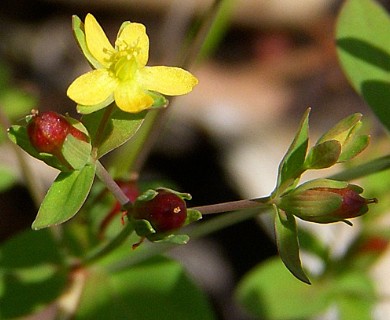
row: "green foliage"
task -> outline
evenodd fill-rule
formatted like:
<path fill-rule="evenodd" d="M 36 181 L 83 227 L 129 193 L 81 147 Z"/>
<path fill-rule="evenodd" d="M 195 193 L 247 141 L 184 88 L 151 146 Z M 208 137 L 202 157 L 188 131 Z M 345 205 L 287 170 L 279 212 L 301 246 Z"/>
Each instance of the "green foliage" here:
<path fill-rule="evenodd" d="M 104 117 L 107 117 L 106 109 L 101 110 L 87 115 L 84 115 L 82 121 L 87 128 L 92 140 L 92 145 L 98 148 L 97 155 L 97 159 L 128 141 L 137 131 L 141 125 L 146 114 L 145 112 L 135 114 L 124 112 L 117 108 L 116 107 L 110 116 L 104 129 L 100 128 L 101 121 L 104 121 Z"/>
<path fill-rule="evenodd" d="M 356 156 L 364 150 L 368 146 L 369 140 L 369 135 L 358 135 L 362 125 L 361 119 L 362 115 L 358 113 L 355 113 L 341 120 L 334 126 L 323 135 L 320 138 L 317 142 L 315 147 L 319 146 L 331 141 L 337 141 L 340 145 L 341 149 L 337 162 L 344 162 L 350 160 Z M 336 151 L 330 150 L 328 151 L 333 153 Z M 332 156 L 327 155 L 328 158 Z"/>
<path fill-rule="evenodd" d="M 281 162 L 279 166 L 278 176 L 277 181 L 277 185 L 274 194 L 283 192 L 287 189 L 295 184 L 304 170 L 303 167 L 305 160 L 308 145 L 309 123 L 308 124 L 309 118 L 310 109 L 308 109 L 303 116 L 297 132 L 293 141 L 284 157 Z"/>
<path fill-rule="evenodd" d="M 66 161 L 73 169 L 77 170 L 81 170 L 87 163 L 91 161 L 91 154 L 92 148 L 91 144 L 80 140 L 74 137 L 73 135 L 69 134 L 66 138 L 63 145 L 62 150 L 62 155 Z"/>
<path fill-rule="evenodd" d="M 390 18 L 386 10 L 373 0 L 348 0 L 345 3 L 339 15 L 336 30 L 336 38 L 338 54 L 340 61 L 345 73 L 355 90 L 360 93 L 386 128 L 390 130 L 390 114 L 389 110 L 390 98 Z"/>
<path fill-rule="evenodd" d="M 275 231 L 276 241 L 278 249 L 279 255 L 283 262 L 293 275 L 305 283 L 310 284 L 310 281 L 307 276 L 302 267 L 299 255 L 299 248 L 297 228 L 295 218 L 293 215 L 280 211 L 278 207 L 274 205 L 275 215 Z"/>
<path fill-rule="evenodd" d="M 95 165 L 90 164 L 83 167 L 82 169 L 69 172 L 61 172 L 53 183 L 46 195 L 41 205 L 36 218 L 32 226 L 33 229 L 39 229 L 62 223 L 70 219 L 78 212 L 85 201 L 88 195 L 94 179 L 95 173 Z"/>
<path fill-rule="evenodd" d="M 60 251 L 49 230 L 44 230 L 37 232 L 30 230 L 16 236 L 5 242 L 0 247 L 0 319 L 12 319 L 38 311 L 58 297 L 64 289 L 66 285 L 66 277 L 67 271 L 63 266 L 63 260 L 60 254 Z"/>
<path fill-rule="evenodd" d="M 341 153 L 341 146 L 339 142 L 335 140 L 329 140 L 324 142 L 323 142 L 316 145 L 312 148 L 310 150 L 304 164 L 305 169 L 321 169 L 330 167 L 335 164 L 338 160 Z"/>
<path fill-rule="evenodd" d="M 355 319 L 372 319 L 372 310 L 375 300 L 375 293 L 372 280 L 365 272 L 358 271 L 351 269 L 339 274 L 325 275 L 319 278 L 310 286 L 296 281 L 285 269 L 279 259 L 273 258 L 259 265 L 244 277 L 237 288 L 236 295 L 238 301 L 253 315 L 262 319 L 272 319 L 287 320 L 312 318 L 324 312 L 330 307 L 335 307 L 342 320 Z"/>
<path fill-rule="evenodd" d="M 238 301 L 242 305 L 253 315 L 260 319 L 276 319 L 283 320 L 304 319 L 312 317 L 324 311 L 329 304 L 328 289 L 324 284 L 315 282 L 310 286 L 296 280 L 286 269 L 278 258 L 273 258 L 258 266 L 251 271 L 242 279 L 237 288 L 236 295 Z"/>
<path fill-rule="evenodd" d="M 175 261 L 158 257 L 121 272 L 109 273 L 103 269 L 94 268 L 89 274 L 75 319 L 132 319 L 136 320 L 161 319 L 215 319 L 209 304 L 197 287 L 192 282 L 185 273 L 182 266 Z"/>

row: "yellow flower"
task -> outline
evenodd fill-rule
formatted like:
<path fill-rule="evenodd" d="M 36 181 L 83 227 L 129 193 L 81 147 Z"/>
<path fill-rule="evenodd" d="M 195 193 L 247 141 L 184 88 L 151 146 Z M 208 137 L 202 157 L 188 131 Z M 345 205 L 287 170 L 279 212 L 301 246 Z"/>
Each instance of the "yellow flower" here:
<path fill-rule="evenodd" d="M 189 93 L 198 82 L 192 74 L 185 70 L 176 67 L 154 66 L 146 66 L 148 59 L 149 41 L 144 24 L 126 22 L 120 30 L 115 43 L 115 48 L 111 45 L 103 30 L 92 14 L 87 14 L 85 21 L 85 43 L 90 54 L 95 60 L 94 66 L 96 69 L 78 77 L 68 88 L 67 95 L 82 107 L 83 113 L 89 113 L 88 106 L 92 112 L 104 107 L 115 101 L 118 107 L 124 111 L 134 113 L 150 108 L 154 102 L 151 91 L 171 96 L 181 95 Z"/>

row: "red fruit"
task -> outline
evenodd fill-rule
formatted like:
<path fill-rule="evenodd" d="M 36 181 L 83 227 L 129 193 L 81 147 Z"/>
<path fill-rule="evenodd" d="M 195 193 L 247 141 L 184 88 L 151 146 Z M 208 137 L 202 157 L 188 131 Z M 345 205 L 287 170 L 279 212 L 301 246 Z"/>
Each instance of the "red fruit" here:
<path fill-rule="evenodd" d="M 158 194 L 152 199 L 148 201 L 136 201 L 133 212 L 133 217 L 136 219 L 143 219 L 148 220 L 156 231 L 157 232 L 165 232 L 177 229 L 183 226 L 187 216 L 187 210 L 185 201 L 176 194 L 164 189 L 157 189 Z"/>
<path fill-rule="evenodd" d="M 59 155 L 63 144 L 67 135 L 71 134 L 78 139 L 87 142 L 87 136 L 82 132 L 71 125 L 65 117 L 57 113 L 50 111 L 39 114 L 38 113 L 32 114 L 32 118 L 27 126 L 28 135 L 31 143 L 38 152 L 43 152 L 55 155 Z"/>

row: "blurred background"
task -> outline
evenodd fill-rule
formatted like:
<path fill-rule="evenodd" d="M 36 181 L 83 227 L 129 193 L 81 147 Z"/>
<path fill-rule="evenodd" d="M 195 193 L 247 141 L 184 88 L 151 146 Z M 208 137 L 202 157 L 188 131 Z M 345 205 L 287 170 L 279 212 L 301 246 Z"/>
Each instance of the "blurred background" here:
<path fill-rule="evenodd" d="M 334 42 L 335 19 L 342 2 L 338 0 L 316 0 L 294 1 L 272 0 L 231 0 L 223 13 L 224 24 L 202 59 L 193 64 L 191 71 L 199 78 L 199 84 L 191 94 L 176 99 L 172 105 L 169 119 L 146 164 L 141 179 L 148 180 L 157 179 L 174 181 L 181 190 L 193 194 L 191 205 L 195 206 L 268 195 L 274 188 L 278 164 L 289 145 L 304 110 L 311 105 L 311 133 L 314 138 L 342 118 L 354 112 L 362 112 L 369 122 L 372 135 L 380 137 L 384 132 L 362 99 L 353 91 L 338 65 Z M 178 65 L 180 53 L 189 33 L 211 12 L 214 2 L 210 0 L 45 0 L 2 0 L 0 15 L 0 71 L 10 86 L 17 88 L 32 99 L 25 102 L 40 110 L 54 110 L 76 116 L 74 103 L 66 96 L 67 87 L 76 77 L 90 69 L 72 37 L 71 16 L 75 14 L 83 20 L 87 12 L 94 14 L 112 41 L 122 21 L 128 20 L 145 24 L 150 40 L 150 65 Z M 253 219 L 220 231 L 204 239 L 191 242 L 186 248 L 174 249 L 172 254 L 183 262 L 214 302 L 222 319 L 250 319 L 233 302 L 231 293 L 237 281 L 254 266 L 265 259 L 276 254 L 276 248 L 269 235 L 270 230 L 266 219 L 260 224 Z M 24 188 L 21 175 L 16 166 L 15 174 L 19 176 L 18 186 L 10 188 L 0 194 L 0 240 L 5 240 L 16 232 L 29 227 L 37 211 Z M 55 171 L 31 159 L 32 164 L 47 187 L 56 175 Z M 7 144 L 1 144 L 0 164 L 7 166 L 17 163 Z M 12 120 L 16 122 L 25 115 L 19 114 Z"/>

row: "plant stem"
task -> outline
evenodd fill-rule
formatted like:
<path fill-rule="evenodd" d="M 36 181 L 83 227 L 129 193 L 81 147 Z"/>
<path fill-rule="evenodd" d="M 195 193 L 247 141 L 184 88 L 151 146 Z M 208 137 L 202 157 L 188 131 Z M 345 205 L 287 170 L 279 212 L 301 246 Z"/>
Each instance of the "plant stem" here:
<path fill-rule="evenodd" d="M 95 138 L 93 142 L 93 146 L 92 155 L 96 159 L 97 151 L 104 135 L 104 132 L 107 124 L 110 118 L 110 116 L 114 109 L 115 106 L 116 105 L 112 104 L 107 107 L 106 108 L 101 120 L 100 121 L 98 129 L 97 129 Z"/>
<path fill-rule="evenodd" d="M 236 211 L 221 215 L 207 221 L 198 223 L 193 227 L 188 228 L 188 234 L 192 240 L 205 236 L 214 232 L 257 216 L 268 211 L 270 207 L 270 204 L 260 203 L 257 208 L 250 208 L 246 210 Z M 148 247 L 144 249 L 141 248 L 134 251 L 132 255 L 121 260 L 115 262 L 107 267 L 108 272 L 119 272 L 124 270 L 157 255 L 161 254 L 178 245 L 168 243 L 156 244 L 148 244 L 146 243 L 142 245 Z"/>
<path fill-rule="evenodd" d="M 191 209 L 199 211 L 204 215 L 220 213 L 224 212 L 241 210 L 245 209 L 262 207 L 265 205 L 269 205 L 270 197 L 262 197 L 264 198 L 249 199 L 234 201 L 215 204 L 195 207 L 189 208 Z"/>
<path fill-rule="evenodd" d="M 101 162 L 97 160 L 96 163 L 96 174 L 100 180 L 104 183 L 107 188 L 115 197 L 119 203 L 123 206 L 129 203 L 130 201 L 128 197 L 126 195 L 121 189 L 108 172 L 101 163 Z"/>

